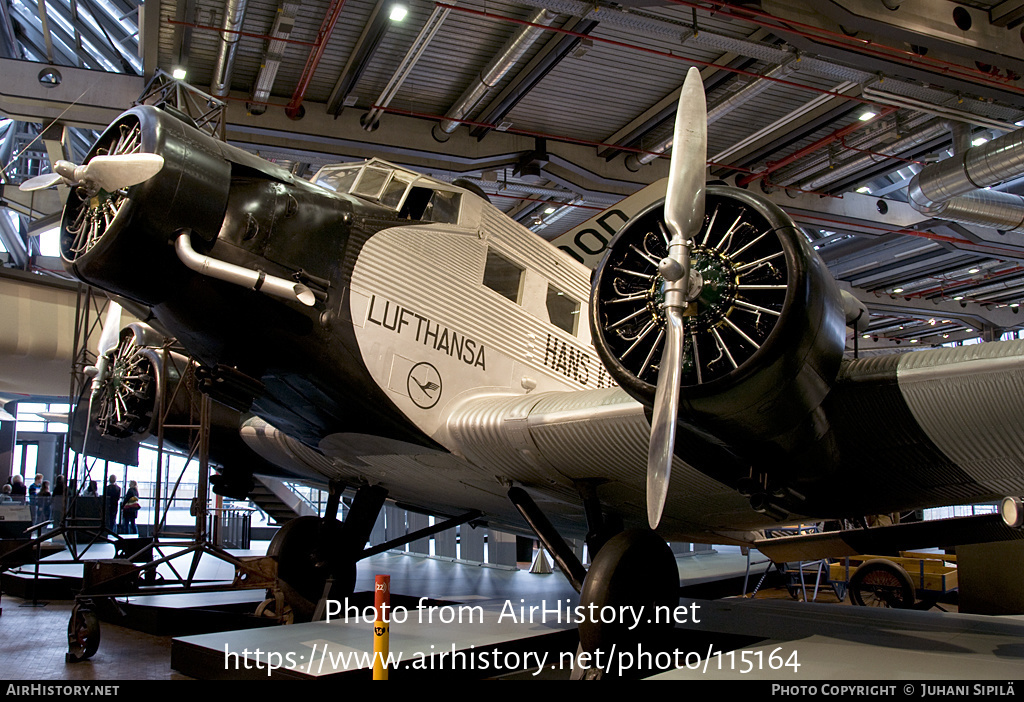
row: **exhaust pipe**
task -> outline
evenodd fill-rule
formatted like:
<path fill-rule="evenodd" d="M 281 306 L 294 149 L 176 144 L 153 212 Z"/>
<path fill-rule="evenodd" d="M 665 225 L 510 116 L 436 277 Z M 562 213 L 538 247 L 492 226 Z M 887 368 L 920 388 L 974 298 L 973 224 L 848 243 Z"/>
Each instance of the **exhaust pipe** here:
<path fill-rule="evenodd" d="M 312 290 L 303 284 L 268 275 L 263 270 L 252 270 L 199 254 L 193 248 L 190 240 L 191 232 L 186 230 L 179 234 L 175 243 L 175 250 L 180 260 L 189 268 L 201 274 L 251 289 L 263 292 L 271 296 L 300 303 L 306 306 L 313 306 L 316 298 Z"/>

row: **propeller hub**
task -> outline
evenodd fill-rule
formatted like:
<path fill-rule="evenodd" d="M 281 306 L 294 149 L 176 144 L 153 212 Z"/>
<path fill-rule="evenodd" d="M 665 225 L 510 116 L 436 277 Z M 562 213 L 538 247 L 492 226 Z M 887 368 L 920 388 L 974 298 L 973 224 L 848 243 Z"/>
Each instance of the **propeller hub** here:
<path fill-rule="evenodd" d="M 692 252 L 689 290 L 685 296 L 685 300 L 696 304 L 696 314 L 689 314 L 688 326 L 700 331 L 705 331 L 718 324 L 729 311 L 735 298 L 737 276 L 734 263 L 726 257 L 707 247 L 697 247 Z M 664 323 L 664 308 L 666 304 L 666 292 L 672 281 L 658 274 L 648 291 L 649 307 L 660 325 Z"/>

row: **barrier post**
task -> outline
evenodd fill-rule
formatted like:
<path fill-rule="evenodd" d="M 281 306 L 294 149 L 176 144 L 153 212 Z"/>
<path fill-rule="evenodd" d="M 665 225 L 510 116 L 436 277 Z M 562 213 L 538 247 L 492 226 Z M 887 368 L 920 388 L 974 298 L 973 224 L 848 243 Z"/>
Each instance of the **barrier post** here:
<path fill-rule="evenodd" d="M 390 592 L 390 575 L 375 575 L 374 608 L 375 612 L 374 633 L 374 641 L 373 680 L 388 680 L 388 670 L 385 664 L 389 650 Z"/>

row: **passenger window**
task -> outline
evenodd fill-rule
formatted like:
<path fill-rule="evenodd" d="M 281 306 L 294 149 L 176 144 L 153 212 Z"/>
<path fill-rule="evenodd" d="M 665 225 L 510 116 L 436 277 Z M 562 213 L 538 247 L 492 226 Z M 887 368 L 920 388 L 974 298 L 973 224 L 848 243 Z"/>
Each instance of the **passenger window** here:
<path fill-rule="evenodd" d="M 581 305 L 553 286 L 549 284 L 547 295 L 547 309 L 550 322 L 570 334 L 576 335 L 578 330 L 578 323 Z"/>
<path fill-rule="evenodd" d="M 521 304 L 522 283 L 524 276 L 524 270 L 494 250 L 488 249 L 483 282 L 485 286 L 491 289 L 517 304 Z"/>

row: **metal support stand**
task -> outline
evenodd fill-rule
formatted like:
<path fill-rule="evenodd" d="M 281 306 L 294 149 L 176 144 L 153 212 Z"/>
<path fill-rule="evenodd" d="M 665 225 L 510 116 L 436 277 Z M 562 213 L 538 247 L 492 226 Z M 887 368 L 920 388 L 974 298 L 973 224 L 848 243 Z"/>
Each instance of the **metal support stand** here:
<path fill-rule="evenodd" d="M 545 547 L 551 554 L 574 589 L 579 593 L 582 589 L 586 571 L 581 562 L 526 491 L 521 488 L 513 487 L 508 492 L 509 498 Z"/>

